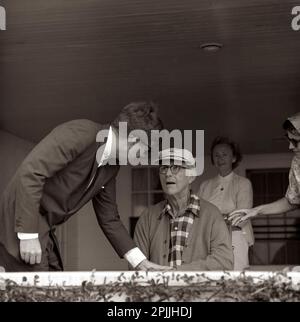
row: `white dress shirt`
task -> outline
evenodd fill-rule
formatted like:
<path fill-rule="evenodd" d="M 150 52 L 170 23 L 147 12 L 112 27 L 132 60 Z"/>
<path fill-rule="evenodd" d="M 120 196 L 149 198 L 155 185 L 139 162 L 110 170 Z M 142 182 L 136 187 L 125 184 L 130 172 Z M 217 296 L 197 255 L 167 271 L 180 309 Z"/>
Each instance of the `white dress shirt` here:
<path fill-rule="evenodd" d="M 253 206 L 253 192 L 251 182 L 247 178 L 240 176 L 236 174 L 232 171 L 229 175 L 223 177 L 219 175 L 203 182 L 200 186 L 199 193 L 198 191 L 199 196 L 217 206 L 222 214 L 225 215 L 237 209 L 252 208 Z M 246 222 L 246 223 L 242 225 L 242 230 L 250 246 L 254 244 L 254 236 L 250 220 Z"/>
<path fill-rule="evenodd" d="M 210 185 L 209 184 L 208 189 L 205 190 L 203 198 L 207 200 L 217 206 L 222 214 L 228 214 L 233 211 L 236 207 L 235 202 L 232 198 L 233 171 L 230 174 L 224 177 L 223 177 L 219 175 L 217 177 L 216 185 Z"/>

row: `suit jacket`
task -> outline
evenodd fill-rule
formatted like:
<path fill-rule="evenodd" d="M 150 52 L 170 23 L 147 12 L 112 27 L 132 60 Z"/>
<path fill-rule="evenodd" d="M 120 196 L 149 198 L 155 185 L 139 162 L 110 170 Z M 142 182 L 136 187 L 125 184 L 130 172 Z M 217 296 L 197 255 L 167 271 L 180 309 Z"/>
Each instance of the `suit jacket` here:
<path fill-rule="evenodd" d="M 89 201 L 92 200 L 98 222 L 106 236 L 120 257 L 135 246 L 126 229 L 120 220 L 116 203 L 116 194 L 115 181 L 119 169 L 118 165 L 105 165 L 98 168 L 96 160 L 96 153 L 102 143 L 96 143 L 96 136 L 99 130 L 108 129 L 108 125 L 104 126 L 88 120 L 74 120 L 58 126 L 38 144 L 33 149 L 24 160 L 2 195 L 0 203 L 0 242 L 4 245 L 8 252 L 16 258 L 19 258 L 19 241 L 17 237 L 17 232 L 30 233 L 38 233 L 43 253 L 45 253 L 49 232 L 52 228 L 63 223 L 74 214 Z"/>

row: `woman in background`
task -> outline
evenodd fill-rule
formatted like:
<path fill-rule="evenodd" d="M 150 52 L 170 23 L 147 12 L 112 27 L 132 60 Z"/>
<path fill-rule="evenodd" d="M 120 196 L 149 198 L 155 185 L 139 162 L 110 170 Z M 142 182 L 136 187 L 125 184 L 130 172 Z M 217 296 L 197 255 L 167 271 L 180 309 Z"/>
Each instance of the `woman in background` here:
<path fill-rule="evenodd" d="M 253 192 L 251 182 L 246 178 L 238 175 L 233 171 L 239 164 L 242 158 L 238 145 L 226 137 L 217 137 L 213 142 L 211 148 L 211 159 L 212 163 L 217 169 L 218 175 L 202 183 L 199 190 L 199 196 L 217 206 L 223 215 L 225 220 L 232 211 L 242 208 L 252 208 L 253 204 Z M 234 256 L 234 270 L 243 270 L 249 267 L 249 260 L 248 256 L 249 246 L 254 245 L 254 237 L 252 227 L 250 221 L 246 221 L 242 225 L 232 227 L 229 223 L 228 225 L 232 238 L 232 244 Z"/>
<path fill-rule="evenodd" d="M 252 207 L 244 207 L 247 209 L 239 209 L 230 214 L 229 218 L 233 226 L 234 225 L 241 225 L 250 218 L 260 215 L 270 215 L 281 214 L 295 209 L 300 207 L 300 111 L 298 113 L 287 118 L 287 120 L 283 123 L 283 127 L 286 137 L 289 142 L 289 149 L 294 153 L 289 174 L 289 185 L 285 195 L 280 199 L 271 203 L 260 205 L 254 208 L 250 209 Z"/>

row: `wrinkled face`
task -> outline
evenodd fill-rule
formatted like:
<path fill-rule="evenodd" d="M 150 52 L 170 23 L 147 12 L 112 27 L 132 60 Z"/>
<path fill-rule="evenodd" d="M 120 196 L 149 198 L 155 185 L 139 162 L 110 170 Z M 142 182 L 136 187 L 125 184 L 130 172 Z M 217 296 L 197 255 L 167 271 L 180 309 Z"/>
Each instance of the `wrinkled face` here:
<path fill-rule="evenodd" d="M 177 165 L 170 164 L 172 165 L 168 166 L 160 166 L 160 179 L 162 187 L 163 190 L 165 194 L 179 197 L 188 194 L 190 185 L 193 181 L 195 177 L 187 176 L 186 173 L 186 169 Z"/>
<path fill-rule="evenodd" d="M 300 136 L 296 134 L 292 133 L 288 131 L 287 130 L 286 136 L 289 141 L 289 149 L 293 151 L 294 152 L 296 156 L 300 157 Z"/>
<path fill-rule="evenodd" d="M 228 172 L 228 173 L 232 171 L 232 165 L 236 160 L 235 156 L 233 154 L 232 150 L 230 146 L 226 144 L 219 144 L 214 147 L 213 152 L 213 159 L 215 167 L 217 168 L 219 172 Z"/>

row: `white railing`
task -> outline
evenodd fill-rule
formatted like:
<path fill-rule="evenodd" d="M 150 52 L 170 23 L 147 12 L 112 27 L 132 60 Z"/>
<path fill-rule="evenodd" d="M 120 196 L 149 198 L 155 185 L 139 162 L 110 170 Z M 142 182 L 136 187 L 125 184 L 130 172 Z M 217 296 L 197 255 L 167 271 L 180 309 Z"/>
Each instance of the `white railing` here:
<path fill-rule="evenodd" d="M 9 279 L 21 286 L 31 286 L 35 285 L 43 287 L 52 286 L 79 286 L 84 282 L 90 282 L 96 285 L 100 285 L 117 282 L 122 284 L 133 280 L 140 285 L 145 285 L 153 280 L 156 283 L 164 283 L 167 281 L 169 286 L 176 286 L 185 285 L 193 283 L 200 283 L 209 280 L 219 280 L 223 278 L 228 280 L 240 277 L 252 277 L 254 283 L 276 277 L 280 280 L 292 281 L 294 285 L 300 284 L 300 272 L 289 272 L 285 274 L 278 272 L 254 271 L 247 271 L 243 272 L 233 271 L 226 272 L 222 271 L 213 271 L 197 272 L 193 271 L 179 272 L 159 272 L 151 271 L 145 272 L 141 271 L 137 272 L 129 271 L 83 271 L 81 272 L 36 272 L 0 273 L 0 281 Z"/>
<path fill-rule="evenodd" d="M 250 271 L 240 272 L 234 271 L 226 272 L 222 271 L 204 272 L 156 272 L 152 271 L 148 272 L 120 271 L 93 271 L 85 272 L 36 272 L 0 273 L 0 290 L 5 291 L 12 287 L 24 287 L 24 289 L 34 287 L 39 290 L 60 288 L 66 290 L 88 286 L 88 292 L 91 292 L 92 296 L 83 298 L 85 300 L 98 301 L 105 301 L 107 300 L 117 302 L 128 300 L 128 289 L 132 294 L 132 289 L 143 286 L 150 288 L 154 285 L 161 286 L 165 289 L 169 288 L 174 291 L 169 298 L 163 300 L 176 302 L 177 298 L 175 289 L 184 289 L 184 287 L 196 289 L 197 288 L 201 289 L 201 297 L 190 298 L 194 301 L 202 301 L 213 299 L 214 294 L 219 287 L 227 299 L 226 300 L 230 299 L 230 292 L 236 293 L 231 299 L 233 300 L 246 299 L 247 289 L 239 299 L 236 292 L 240 287 L 241 289 L 247 284 L 238 284 L 241 283 L 250 283 L 251 288 L 250 292 L 254 295 L 261 290 L 268 288 L 273 288 L 280 287 L 285 290 L 288 284 L 288 289 L 299 293 L 300 287 L 300 272 L 292 272 L 284 273 L 280 272 Z M 160 301 L 160 295 L 156 296 L 152 291 L 151 297 L 144 297 L 143 300 L 150 301 Z M 97 287 L 102 288 L 100 297 Z M 130 300 L 135 301 L 136 297 L 132 296 Z M 108 291 L 102 289 L 107 286 Z M 218 301 L 223 299 L 219 296 Z M 119 289 L 117 293 L 113 290 Z M 6 297 L 5 301 L 11 299 Z M 223 284 L 223 289 L 219 286 Z M 298 300 L 298 294 L 295 299 Z"/>

